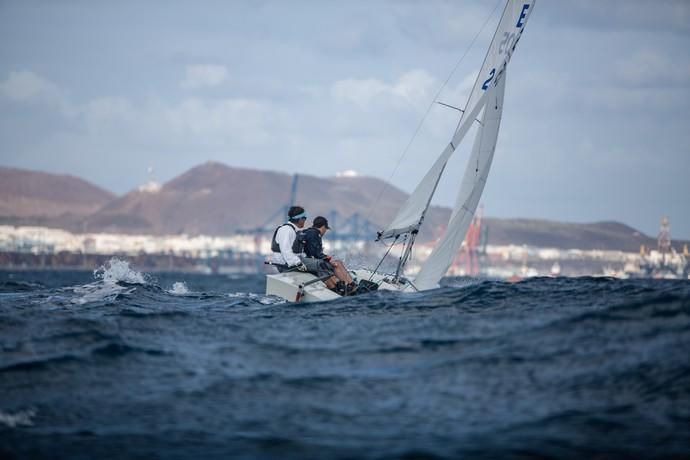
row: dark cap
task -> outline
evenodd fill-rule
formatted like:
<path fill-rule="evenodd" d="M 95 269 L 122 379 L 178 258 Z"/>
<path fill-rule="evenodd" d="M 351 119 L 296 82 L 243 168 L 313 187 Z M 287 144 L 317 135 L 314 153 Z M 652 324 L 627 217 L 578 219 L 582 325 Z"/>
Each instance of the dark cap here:
<path fill-rule="evenodd" d="M 330 229 L 329 224 L 328 226 L 328 221 L 325 217 L 321 216 L 318 216 L 314 218 L 312 227 L 319 228 L 325 225 L 326 229 Z"/>

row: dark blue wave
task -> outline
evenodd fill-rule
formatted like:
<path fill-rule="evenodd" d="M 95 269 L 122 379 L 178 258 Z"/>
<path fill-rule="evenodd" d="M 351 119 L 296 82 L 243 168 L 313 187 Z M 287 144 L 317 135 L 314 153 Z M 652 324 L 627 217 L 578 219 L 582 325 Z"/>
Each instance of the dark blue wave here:
<path fill-rule="evenodd" d="M 516 283 L 448 278 L 441 289 L 413 294 L 381 292 L 315 304 L 290 304 L 263 295 L 263 277 L 197 277 L 189 275 L 157 275 L 140 284 L 106 283 L 88 277 L 80 284 L 70 284 L 81 275 L 35 274 L 0 301 L 0 455 L 19 458 L 149 458 L 532 458 L 680 458 L 690 456 L 690 298 L 688 281 L 593 278 L 538 278 Z M 37 410 L 32 425 L 10 426 L 2 420 L 28 407 Z M 170 289 L 178 281 L 186 281 L 186 289 Z"/>

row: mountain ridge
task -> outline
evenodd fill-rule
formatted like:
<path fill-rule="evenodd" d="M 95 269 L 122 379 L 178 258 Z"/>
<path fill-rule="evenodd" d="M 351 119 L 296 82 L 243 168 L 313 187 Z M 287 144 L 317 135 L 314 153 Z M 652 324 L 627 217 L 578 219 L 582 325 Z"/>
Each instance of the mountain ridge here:
<path fill-rule="evenodd" d="M 113 193 L 75 176 L 42 172 L 16 168 L 0 167 L 0 217 L 5 218 L 9 217 L 24 218 L 30 217 L 47 218 L 54 218 L 65 214 L 79 216 L 87 215 L 94 212 L 115 197 Z"/>
<path fill-rule="evenodd" d="M 138 188 L 119 197 L 78 177 L 11 168 L 0 168 L 0 186 L 0 223 L 15 225 L 39 225 L 61 228 L 75 232 L 104 232 L 136 234 L 154 234 L 223 235 L 279 224 L 281 217 L 272 222 L 266 221 L 287 204 L 292 176 L 285 173 L 233 167 L 217 162 L 206 162 L 190 169 L 159 186 Z M 354 219 L 368 219 L 378 231 L 389 222 L 408 194 L 379 178 L 364 176 L 324 178 L 305 174 L 298 177 L 296 202 L 305 207 L 311 219 L 319 214 L 328 216 L 335 231 L 351 228 Z M 540 219 L 502 219 L 486 217 L 483 221 L 488 231 L 487 240 L 489 244 L 509 244 L 568 249 L 604 249 L 637 251 L 641 245 L 656 247 L 656 240 L 620 222 L 569 223 Z M 421 241 L 433 240 L 441 235 L 449 216 L 450 208 L 431 206 L 419 237 Z M 23 207 L 29 201 L 31 206 Z"/>

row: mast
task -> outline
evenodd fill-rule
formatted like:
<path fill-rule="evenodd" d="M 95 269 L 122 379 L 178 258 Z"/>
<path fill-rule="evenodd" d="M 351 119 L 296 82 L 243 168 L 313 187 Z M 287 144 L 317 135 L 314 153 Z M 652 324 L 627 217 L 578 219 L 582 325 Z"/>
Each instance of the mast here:
<path fill-rule="evenodd" d="M 416 187 L 387 228 L 378 233 L 377 241 L 389 238 L 397 239 L 401 236 L 406 236 L 406 242 L 396 272 L 396 279 L 399 279 L 408 260 L 418 232 L 448 161 L 469 130 L 480 112 L 486 106 L 488 89 L 496 86 L 498 82 L 504 80 L 505 71 L 530 15 L 536 0 L 507 0 L 505 7 L 480 70 L 452 139 Z M 455 216 L 457 209 L 451 217 L 451 221 Z"/>

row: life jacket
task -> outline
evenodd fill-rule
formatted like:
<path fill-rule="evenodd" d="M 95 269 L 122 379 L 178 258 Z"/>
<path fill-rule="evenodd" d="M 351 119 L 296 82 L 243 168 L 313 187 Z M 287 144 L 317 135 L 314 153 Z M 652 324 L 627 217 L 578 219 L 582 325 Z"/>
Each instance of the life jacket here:
<path fill-rule="evenodd" d="M 315 257 L 320 258 L 324 257 L 322 247 L 322 237 L 318 228 L 311 227 L 298 233 L 298 235 L 302 234 L 301 238 L 302 242 L 302 252 L 306 253 L 308 257 Z"/>
<path fill-rule="evenodd" d="M 294 254 L 299 254 L 304 252 L 304 241 L 303 232 L 295 230 L 296 234 L 292 249 Z M 273 235 L 271 243 L 271 248 L 272 252 L 276 253 L 280 253 L 280 247 L 276 239 L 278 230 L 284 226 L 288 226 L 294 228 L 290 223 L 286 223 L 277 227 Z"/>
<path fill-rule="evenodd" d="M 292 247 L 293 253 L 297 254 L 301 254 L 305 252 L 306 240 L 306 232 L 308 229 L 304 230 L 296 231 L 296 237 Z"/>

